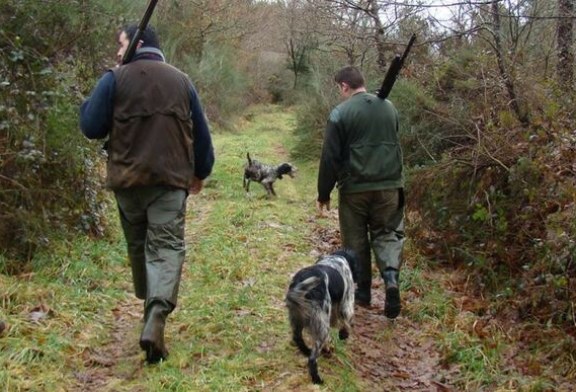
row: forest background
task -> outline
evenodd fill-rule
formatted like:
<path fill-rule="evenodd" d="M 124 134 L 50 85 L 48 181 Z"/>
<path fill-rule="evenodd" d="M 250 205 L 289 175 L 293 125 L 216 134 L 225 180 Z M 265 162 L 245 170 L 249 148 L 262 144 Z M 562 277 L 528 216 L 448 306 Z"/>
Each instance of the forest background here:
<path fill-rule="evenodd" d="M 576 129 L 574 125 L 574 0 L 518 0 L 431 2 L 363 0 L 310 0 L 276 1 L 224 0 L 160 0 L 153 19 L 168 61 L 188 73 L 198 89 L 210 121 L 220 132 L 235 132 L 235 123 L 250 105 L 269 102 L 296 108 L 298 142 L 291 154 L 299 159 L 318 160 L 325 121 L 330 109 L 339 99 L 331 78 L 336 70 L 347 63 L 359 66 L 367 77 L 369 91 L 376 91 L 395 53 L 401 53 L 413 32 L 418 38 L 391 96 L 401 115 L 401 136 L 407 169 L 408 233 L 420 250 L 439 266 L 466 270 L 466 289 L 473 296 L 490 299 L 473 311 L 505 317 L 511 322 L 531 322 L 537 331 L 553 327 L 565 331 L 565 349 L 574 354 L 576 254 Z M 84 139 L 78 128 L 78 108 L 100 75 L 115 63 L 116 35 L 120 27 L 142 16 L 146 3 L 123 0 L 0 0 L 0 273 L 13 276 L 31 271 L 34 254 L 81 232 L 97 238 L 107 237 L 106 211 L 110 207 L 97 175 L 101 160 L 101 147 Z"/>

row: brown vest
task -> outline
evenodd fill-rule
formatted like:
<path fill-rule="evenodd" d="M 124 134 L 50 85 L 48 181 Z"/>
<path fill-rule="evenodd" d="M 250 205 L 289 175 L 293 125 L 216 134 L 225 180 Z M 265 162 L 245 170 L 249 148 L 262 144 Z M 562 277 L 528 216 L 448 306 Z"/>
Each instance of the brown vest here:
<path fill-rule="evenodd" d="M 186 75 L 172 66 L 159 61 L 147 60 L 139 60 L 132 63 L 113 69 L 116 82 L 113 125 L 108 146 L 108 161 L 107 186 L 112 189 L 121 189 L 133 187 L 163 185 L 186 189 L 190 187 L 194 173 L 192 122 L 190 115 L 190 82 Z"/>

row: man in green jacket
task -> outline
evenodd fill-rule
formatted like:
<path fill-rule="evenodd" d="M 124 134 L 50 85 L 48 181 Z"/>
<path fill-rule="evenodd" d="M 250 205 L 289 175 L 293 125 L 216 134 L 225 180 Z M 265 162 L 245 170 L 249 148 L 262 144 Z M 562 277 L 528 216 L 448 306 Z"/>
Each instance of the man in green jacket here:
<path fill-rule="evenodd" d="M 369 306 L 371 301 L 371 249 L 373 250 L 378 269 L 385 283 L 386 297 L 384 311 L 387 318 L 394 319 L 400 314 L 399 272 L 401 267 L 404 237 L 403 218 L 404 214 L 403 173 L 403 158 L 398 136 L 398 114 L 392 103 L 367 92 L 363 75 L 356 67 L 349 66 L 341 69 L 334 77 L 341 94 L 345 100 L 332 110 L 327 123 L 319 168 L 317 205 L 320 212 L 330 209 L 330 195 L 336 184 L 339 191 L 339 222 L 343 246 L 356 252 L 359 260 L 355 300 L 359 306 Z"/>

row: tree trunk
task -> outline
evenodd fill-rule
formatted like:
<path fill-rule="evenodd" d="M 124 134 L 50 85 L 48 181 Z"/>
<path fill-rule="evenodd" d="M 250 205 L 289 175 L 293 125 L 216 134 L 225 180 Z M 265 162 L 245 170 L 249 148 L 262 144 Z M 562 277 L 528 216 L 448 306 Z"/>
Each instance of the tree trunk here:
<path fill-rule="evenodd" d="M 502 78 L 510 100 L 510 105 L 518 120 L 524 125 L 529 125 L 529 116 L 521 109 L 516 92 L 513 80 L 506 66 L 501 37 L 502 36 L 500 16 L 499 2 L 492 2 L 492 11 L 493 15 L 495 48 L 499 72 Z"/>
<path fill-rule="evenodd" d="M 573 43 L 573 23 L 574 0 L 558 0 L 558 13 L 560 17 L 558 20 L 557 31 L 557 47 L 558 53 L 557 74 L 559 82 L 570 91 L 573 91 L 574 70 L 573 72 L 574 62 L 574 54 L 572 49 Z"/>
<path fill-rule="evenodd" d="M 381 73 L 385 73 L 387 69 L 388 62 L 386 58 L 386 46 L 384 42 L 384 28 L 382 24 L 381 20 L 379 16 L 379 6 L 377 1 L 373 0 L 368 0 L 368 12 L 374 22 L 375 29 L 374 34 L 374 39 L 376 44 L 377 54 L 377 62 Z"/>

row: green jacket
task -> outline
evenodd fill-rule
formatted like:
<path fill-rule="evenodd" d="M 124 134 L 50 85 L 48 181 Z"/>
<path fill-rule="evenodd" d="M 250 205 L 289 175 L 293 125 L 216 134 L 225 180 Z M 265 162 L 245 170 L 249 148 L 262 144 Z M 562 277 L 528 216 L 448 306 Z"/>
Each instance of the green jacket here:
<path fill-rule="evenodd" d="M 318 178 L 318 201 L 324 202 L 330 200 L 330 194 L 336 184 L 341 193 L 351 193 L 375 190 L 402 188 L 404 183 L 403 178 L 403 159 L 398 134 L 398 112 L 390 101 L 381 99 L 370 93 L 362 92 L 354 95 L 334 108 L 331 113 L 326 127 Z"/>

